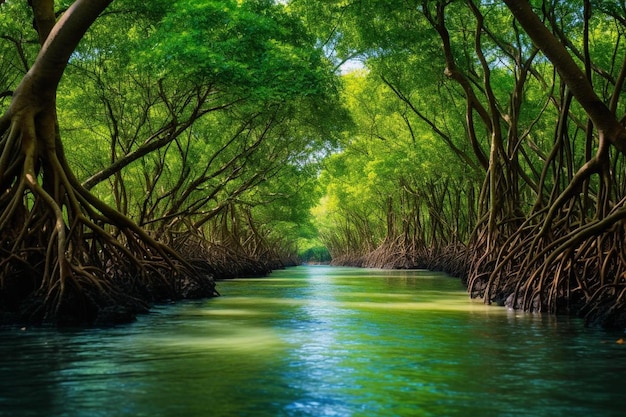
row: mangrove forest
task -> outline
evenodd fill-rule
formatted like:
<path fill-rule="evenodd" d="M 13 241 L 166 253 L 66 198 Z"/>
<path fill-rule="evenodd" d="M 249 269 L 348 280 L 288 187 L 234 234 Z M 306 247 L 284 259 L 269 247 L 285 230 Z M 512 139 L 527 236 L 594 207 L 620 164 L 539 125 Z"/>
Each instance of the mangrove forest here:
<path fill-rule="evenodd" d="M 591 326 L 626 328 L 626 3 L 622 0 L 403 0 L 154 0 L 0 0 L 0 322 L 81 326 L 126 323 L 158 303 L 219 296 L 221 279 L 266 275 L 275 270 L 304 263 L 387 269 L 424 269 L 444 272 L 460 279 L 471 297 L 516 310 L 582 317 Z"/>

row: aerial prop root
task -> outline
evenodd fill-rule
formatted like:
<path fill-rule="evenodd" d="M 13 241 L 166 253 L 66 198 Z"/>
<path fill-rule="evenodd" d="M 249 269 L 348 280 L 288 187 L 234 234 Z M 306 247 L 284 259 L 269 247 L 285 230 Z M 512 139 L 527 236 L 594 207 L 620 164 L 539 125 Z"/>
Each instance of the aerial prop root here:
<path fill-rule="evenodd" d="M 490 274 L 484 296 L 491 298 L 496 293 L 501 298 L 507 297 L 506 306 L 531 311 L 545 311 L 556 313 L 586 311 L 588 317 L 624 308 L 624 293 L 626 286 L 626 264 L 624 260 L 624 221 L 626 217 L 626 209 L 621 202 L 603 219 L 591 219 L 566 233 L 552 239 L 536 238 L 538 228 L 543 226 L 543 222 L 536 223 L 536 227 L 521 228 L 517 233 L 520 237 L 510 238 L 507 245 L 500 250 L 497 259 L 496 266 Z M 516 256 L 521 252 L 524 256 Z"/>
<path fill-rule="evenodd" d="M 7 127 L 6 117 L 0 118 L 0 254 L 0 291 L 3 287 L 5 277 L 15 271 L 31 274 L 37 270 L 37 292 L 44 301 L 35 310 L 44 317 L 52 317 L 58 313 L 70 288 L 74 294 L 106 300 L 135 298 L 132 291 L 142 287 L 144 296 L 146 286 L 153 285 L 170 298 L 175 290 L 174 275 L 182 273 L 191 274 L 193 269 L 177 253 L 153 239 L 126 217 L 107 206 L 82 187 L 67 167 L 62 155 L 55 152 L 44 152 L 46 145 L 36 134 L 33 121 L 24 124 L 24 119 L 14 119 Z"/>

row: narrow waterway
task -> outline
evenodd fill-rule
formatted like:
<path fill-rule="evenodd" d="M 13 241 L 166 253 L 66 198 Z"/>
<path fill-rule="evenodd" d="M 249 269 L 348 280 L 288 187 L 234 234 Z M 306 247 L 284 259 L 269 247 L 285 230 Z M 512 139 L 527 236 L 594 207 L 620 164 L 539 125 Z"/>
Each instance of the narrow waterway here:
<path fill-rule="evenodd" d="M 160 306 L 131 324 L 114 328 L 72 331 L 8 328 L 0 330 L 0 416 L 178 416 L 543 416 L 622 416 L 626 407 L 626 344 L 615 343 L 622 335 L 584 327 L 579 320 L 523 314 L 469 300 L 458 279 L 423 271 L 388 271 L 321 267 L 294 267 L 273 273 L 269 278 L 234 280 L 220 283 L 221 298 Z"/>

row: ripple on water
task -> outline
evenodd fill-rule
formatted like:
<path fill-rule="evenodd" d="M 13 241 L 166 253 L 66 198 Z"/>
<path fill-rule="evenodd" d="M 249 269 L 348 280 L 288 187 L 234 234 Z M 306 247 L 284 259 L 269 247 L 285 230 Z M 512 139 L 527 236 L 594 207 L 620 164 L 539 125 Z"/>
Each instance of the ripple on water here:
<path fill-rule="evenodd" d="M 0 416 L 272 416 L 417 416 L 516 415 L 621 416 L 621 399 L 625 391 L 626 347 L 614 343 L 618 336 L 583 327 L 580 321 L 507 311 L 470 300 L 457 280 L 423 271 L 388 271 L 347 268 L 312 267 L 277 271 L 268 278 L 220 282 L 221 298 L 159 306 L 133 324 L 115 328 L 65 332 L 48 329 L 0 329 Z"/>

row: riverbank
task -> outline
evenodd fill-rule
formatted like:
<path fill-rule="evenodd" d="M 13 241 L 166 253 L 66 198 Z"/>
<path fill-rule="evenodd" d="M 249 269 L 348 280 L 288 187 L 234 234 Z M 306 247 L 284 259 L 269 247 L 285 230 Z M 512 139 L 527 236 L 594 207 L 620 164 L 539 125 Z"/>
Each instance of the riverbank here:
<path fill-rule="evenodd" d="M 343 254 L 332 259 L 329 265 L 338 266 L 389 269 L 423 269 L 438 272 L 442 272 L 458 278 L 466 285 L 470 268 L 471 256 L 469 249 L 463 244 L 450 245 L 442 248 L 428 247 L 417 248 L 394 242 L 385 242 L 372 252 L 365 254 Z"/>
<path fill-rule="evenodd" d="M 344 254 L 333 259 L 330 265 L 372 268 L 395 269 L 422 269 L 443 272 L 460 279 L 472 298 L 482 299 L 488 304 L 494 304 L 515 310 L 578 317 L 583 318 L 587 326 L 600 327 L 611 330 L 626 330 L 626 304 L 617 302 L 622 295 L 617 292 L 594 301 L 592 297 L 587 296 L 587 302 L 582 301 L 581 289 L 575 281 L 571 291 L 561 291 L 544 297 L 558 297 L 557 304 L 565 307 L 557 311 L 551 311 L 542 301 L 543 295 L 536 295 L 533 303 L 526 305 L 519 302 L 524 286 L 512 287 L 504 279 L 496 283 L 496 289 L 487 296 L 485 290 L 489 277 L 493 270 L 483 267 L 479 270 L 475 270 L 476 255 L 466 246 L 461 244 L 451 245 L 441 248 L 416 248 L 393 242 L 384 242 L 378 249 L 366 254 Z M 468 285 L 469 274 L 480 274 L 483 284 L 470 289 Z M 489 297 L 488 301 L 483 299 Z"/>
<path fill-rule="evenodd" d="M 140 314 L 147 313 L 154 305 L 178 301 L 218 297 L 217 281 L 243 277 L 264 277 L 274 270 L 298 264 L 293 257 L 272 254 L 262 258 L 247 253 L 243 250 L 209 242 L 192 234 L 181 234 L 167 243 L 180 256 L 175 264 L 155 262 L 149 271 L 141 271 L 142 278 L 136 278 L 140 272 L 127 270 L 111 259 L 97 261 L 106 264 L 107 276 L 99 280 L 94 279 L 79 281 L 80 277 L 69 277 L 66 284 L 61 278 L 59 285 L 66 285 L 58 302 L 54 316 L 49 316 L 42 308 L 48 301 L 49 294 L 41 290 L 32 277 L 37 271 L 33 269 L 18 271 L 2 278 L 0 289 L 0 326 L 15 325 L 19 326 L 104 327 L 131 322 Z"/>

